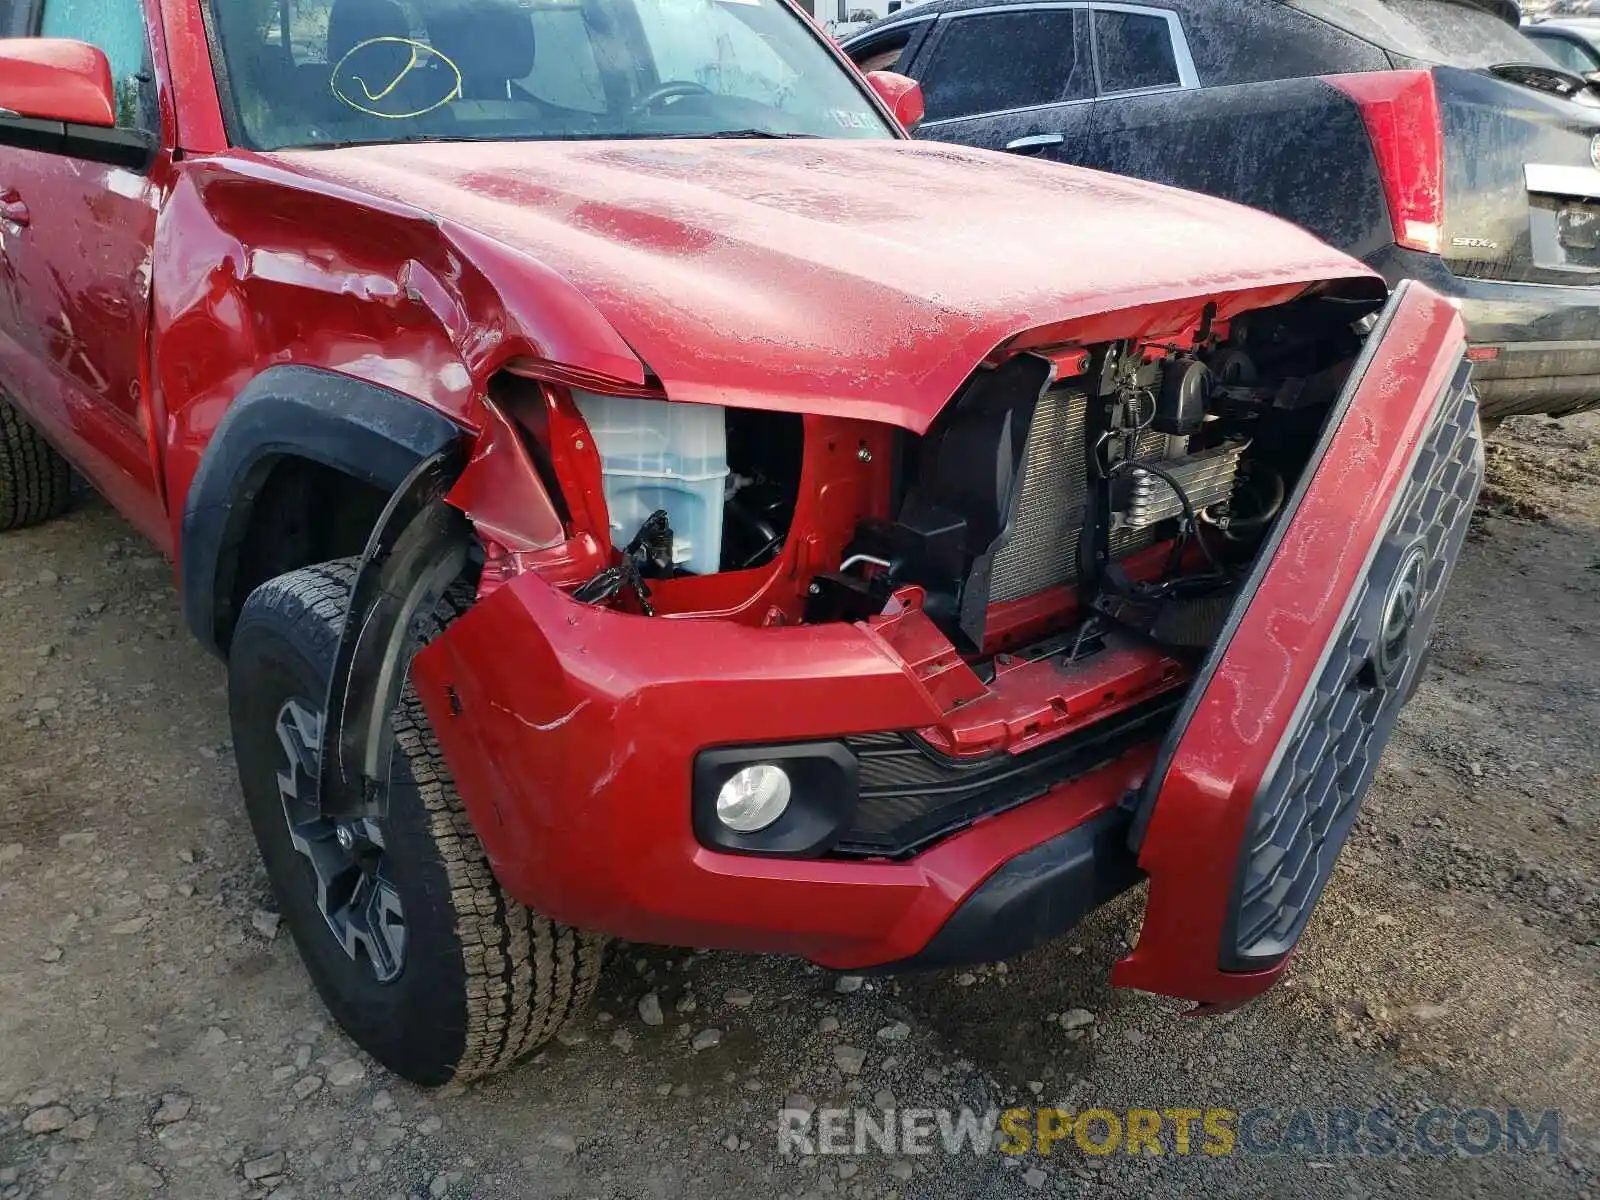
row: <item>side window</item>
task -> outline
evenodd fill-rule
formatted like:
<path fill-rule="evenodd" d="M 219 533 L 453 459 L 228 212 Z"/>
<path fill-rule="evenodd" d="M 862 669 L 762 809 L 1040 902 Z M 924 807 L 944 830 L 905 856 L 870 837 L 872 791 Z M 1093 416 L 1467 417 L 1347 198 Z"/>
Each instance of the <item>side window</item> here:
<path fill-rule="evenodd" d="M 1240 22 L 1232 9 L 1191 2 L 1182 13 L 1183 29 L 1199 80 L 1207 88 L 1337 73 L 1389 70 L 1392 65 L 1384 51 L 1330 24 L 1282 4 L 1254 7 L 1252 20 Z"/>
<path fill-rule="evenodd" d="M 1075 9 L 1034 9 L 949 18 L 921 80 L 926 102 L 926 121 L 939 120 L 1086 98 L 1090 93 L 1091 68 L 1088 47 L 1081 42 Z"/>
<path fill-rule="evenodd" d="M 900 44 L 867 56 L 859 60 L 858 64 L 863 73 L 868 73 L 876 71 L 891 71 L 895 69 L 906 47 Z"/>
<path fill-rule="evenodd" d="M 862 72 L 895 70 L 906 50 L 915 27 L 908 26 L 859 46 L 852 46 L 849 53 Z"/>
<path fill-rule="evenodd" d="M 117 103 L 118 127 L 153 130 L 155 122 L 153 85 L 148 65 L 148 40 L 141 0 L 45 0 L 39 36 L 67 38 L 89 43 L 101 49 L 109 59 Z"/>
<path fill-rule="evenodd" d="M 1095 36 L 1102 93 L 1109 93 L 1178 86 L 1181 82 L 1169 24 L 1164 17 L 1106 9 L 1094 11 Z"/>

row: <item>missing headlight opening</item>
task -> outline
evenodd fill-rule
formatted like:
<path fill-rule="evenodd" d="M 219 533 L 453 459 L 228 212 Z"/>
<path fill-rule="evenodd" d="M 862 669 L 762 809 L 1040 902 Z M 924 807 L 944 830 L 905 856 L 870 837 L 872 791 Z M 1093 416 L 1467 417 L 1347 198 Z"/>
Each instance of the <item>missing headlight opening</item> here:
<path fill-rule="evenodd" d="M 654 615 L 649 581 L 754 570 L 770 564 L 781 554 L 792 521 L 802 472 L 803 423 L 799 416 L 575 392 L 572 397 L 590 432 L 599 460 L 611 542 L 621 560 L 581 588 L 576 595 L 586 602 L 612 602 L 628 586 L 646 615 Z"/>
<path fill-rule="evenodd" d="M 1297 483 L 1366 337 L 1375 298 L 1325 291 L 1220 321 L 1209 304 L 1180 339 L 1127 338 L 999 350 L 970 377 L 924 434 L 824 416 L 748 410 L 543 385 L 548 423 L 517 417 L 550 450 L 534 453 L 570 526 L 594 535 L 603 555 L 590 575 L 553 579 L 582 601 L 641 614 L 726 619 L 757 626 L 865 622 L 961 705 L 973 701 L 972 686 L 988 686 L 1012 664 L 1047 659 L 1068 665 L 1125 644 L 1160 658 L 1162 687 L 1173 688 L 1218 636 L 1234 596 Z M 930 630 L 906 643 L 910 612 Z"/>

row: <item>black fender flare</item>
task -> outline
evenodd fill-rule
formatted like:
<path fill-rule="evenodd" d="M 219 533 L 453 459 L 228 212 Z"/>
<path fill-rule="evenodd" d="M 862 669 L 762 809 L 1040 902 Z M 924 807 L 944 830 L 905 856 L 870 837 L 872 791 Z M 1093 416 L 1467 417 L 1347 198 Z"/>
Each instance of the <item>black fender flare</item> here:
<path fill-rule="evenodd" d="M 445 500 L 466 462 L 461 446 L 452 443 L 421 461 L 391 496 L 364 550 L 337 647 L 324 710 L 318 788 L 319 808 L 324 815 L 344 819 L 386 816 L 388 771 L 393 734 L 390 716 L 400 700 L 414 647 L 413 623 L 419 614 L 430 611 L 467 566 L 474 540 L 467 517 Z"/>
<path fill-rule="evenodd" d="M 460 442 L 466 431 L 444 415 L 409 396 L 356 378 L 313 367 L 287 365 L 270 368 L 254 378 L 231 404 L 212 436 L 186 496 L 180 546 L 180 583 L 184 619 L 198 640 L 215 654 L 224 654 L 233 615 L 230 610 L 239 547 L 248 527 L 253 506 L 276 460 L 290 455 L 320 463 L 390 494 L 401 488 L 420 462 Z"/>

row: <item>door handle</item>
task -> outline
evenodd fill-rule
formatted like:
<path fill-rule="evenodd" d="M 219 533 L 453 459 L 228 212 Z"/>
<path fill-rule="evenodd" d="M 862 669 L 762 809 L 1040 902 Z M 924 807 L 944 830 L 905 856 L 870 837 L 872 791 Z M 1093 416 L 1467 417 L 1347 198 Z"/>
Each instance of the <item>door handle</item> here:
<path fill-rule="evenodd" d="M 1065 139 L 1062 133 L 1040 133 L 1026 136 L 1009 141 L 1004 147 L 1005 151 L 1023 154 L 1035 154 L 1047 147 L 1062 144 Z"/>

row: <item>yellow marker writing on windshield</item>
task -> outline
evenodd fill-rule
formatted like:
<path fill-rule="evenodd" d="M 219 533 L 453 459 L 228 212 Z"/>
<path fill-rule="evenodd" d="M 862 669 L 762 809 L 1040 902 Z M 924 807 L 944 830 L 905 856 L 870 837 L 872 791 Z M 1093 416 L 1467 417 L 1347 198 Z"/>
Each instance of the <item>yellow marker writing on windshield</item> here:
<path fill-rule="evenodd" d="M 461 97 L 463 77 L 459 67 L 446 55 L 425 43 L 407 38 L 386 36 L 366 40 L 352 47 L 333 68 L 329 87 L 340 102 L 359 112 L 384 119 L 408 119 L 423 115 Z M 440 61 L 449 70 L 450 78 L 440 82 L 449 84 L 441 98 L 422 107 L 403 112 L 388 112 L 369 106 L 380 103 L 392 95 L 404 80 L 420 67 L 432 60 Z M 350 63 L 352 59 L 386 43 L 405 46 L 409 52 L 408 60 L 388 85 L 374 92 L 362 75 L 358 75 Z M 345 78 L 358 85 L 366 103 L 347 95 L 343 85 Z"/>

